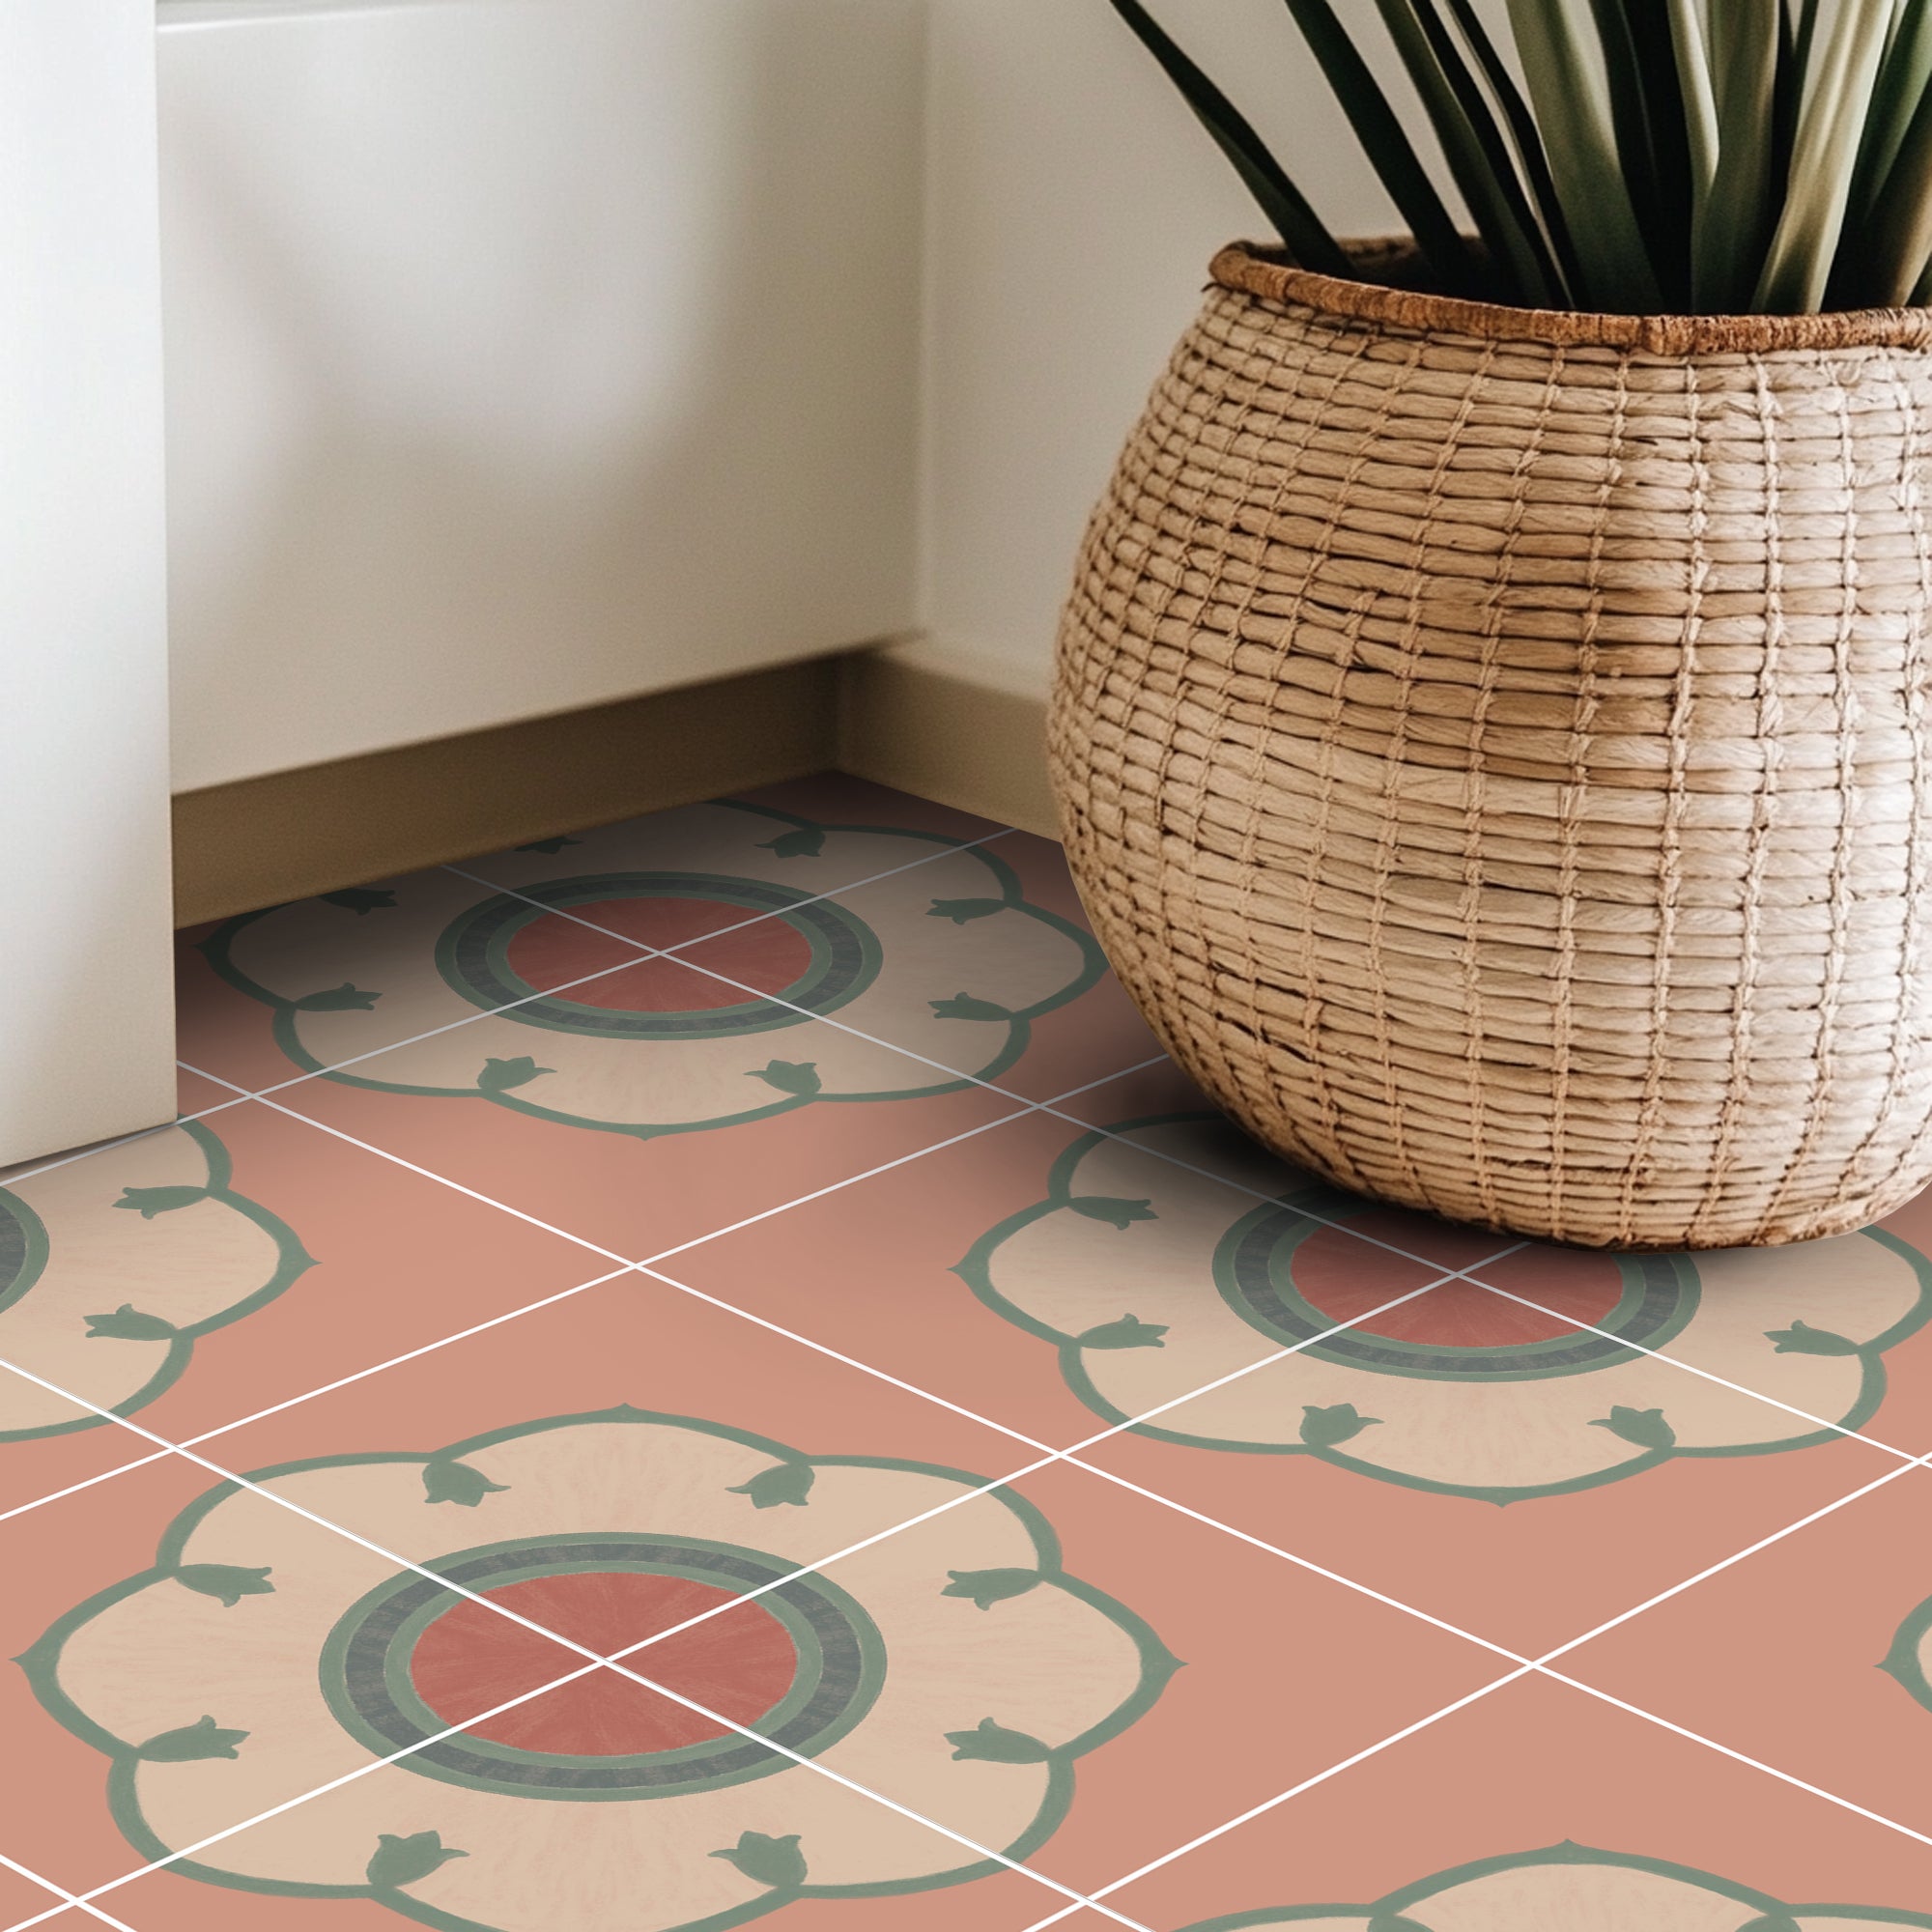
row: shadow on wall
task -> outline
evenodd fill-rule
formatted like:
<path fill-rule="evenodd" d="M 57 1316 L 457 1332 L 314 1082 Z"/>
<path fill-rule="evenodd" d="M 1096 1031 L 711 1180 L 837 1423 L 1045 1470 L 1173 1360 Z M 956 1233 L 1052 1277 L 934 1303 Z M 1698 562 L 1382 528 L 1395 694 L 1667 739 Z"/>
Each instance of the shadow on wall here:
<path fill-rule="evenodd" d="M 161 71 L 177 789 L 188 789 L 711 676 L 910 628 L 913 621 L 922 8 L 907 0 L 440 0 L 435 4 L 182 25 L 163 32 Z"/>

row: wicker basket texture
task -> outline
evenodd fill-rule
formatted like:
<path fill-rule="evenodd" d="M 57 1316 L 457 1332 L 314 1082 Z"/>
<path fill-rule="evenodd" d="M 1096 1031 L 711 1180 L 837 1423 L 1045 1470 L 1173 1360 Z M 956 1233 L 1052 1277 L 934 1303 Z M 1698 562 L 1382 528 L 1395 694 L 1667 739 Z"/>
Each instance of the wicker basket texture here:
<path fill-rule="evenodd" d="M 1102 944 L 1166 1046 L 1221 1107 L 1285 1157 L 1363 1193 L 1520 1235 L 1637 1249 L 1799 1241 L 1865 1225 L 1932 1181 L 1932 316 L 1895 311 L 1803 318 L 1631 318 L 1512 311 L 1296 271 L 1239 246 L 1218 256 L 1205 309 L 1179 347 L 1091 525 L 1062 633 L 1049 744 L 1069 858 Z"/>

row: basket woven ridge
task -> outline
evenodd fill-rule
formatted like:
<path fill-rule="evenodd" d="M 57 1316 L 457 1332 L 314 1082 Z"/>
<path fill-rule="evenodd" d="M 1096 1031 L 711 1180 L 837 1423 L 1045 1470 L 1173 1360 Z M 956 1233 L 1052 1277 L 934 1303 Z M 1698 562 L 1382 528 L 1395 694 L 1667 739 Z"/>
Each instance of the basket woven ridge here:
<path fill-rule="evenodd" d="M 1160 383 L 1090 526 L 1063 628 L 1049 742 L 1070 861 L 1105 948 L 1165 1044 L 1222 1106 L 1284 1155 L 1355 1189 L 1487 1226 L 1590 1245 L 1693 1247 L 1804 1239 L 1864 1225 L 1932 1180 L 1932 848 L 1928 848 L 1928 622 L 1932 622 L 1932 365 L 1924 316 L 1879 311 L 1808 332 L 1676 335 L 1657 318 L 1613 340 L 1459 303 L 1296 274 L 1234 249 Z"/>

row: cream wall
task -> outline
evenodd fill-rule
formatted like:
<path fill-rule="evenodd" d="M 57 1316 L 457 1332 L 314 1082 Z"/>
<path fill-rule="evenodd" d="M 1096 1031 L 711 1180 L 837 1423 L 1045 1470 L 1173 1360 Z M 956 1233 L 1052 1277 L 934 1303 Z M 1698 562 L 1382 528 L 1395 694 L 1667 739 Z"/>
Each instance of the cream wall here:
<path fill-rule="evenodd" d="M 0 254 L 8 288 L 0 308 L 0 835 L 9 937 L 5 1000 L 0 1002 L 0 1164 L 152 1123 L 173 1111 L 166 680 L 152 12 L 150 0 L 0 0 Z"/>
<path fill-rule="evenodd" d="M 1253 202 L 1106 0 L 932 0 L 928 110 L 928 287 L 925 388 L 923 612 L 930 640 L 912 654 L 1003 689 L 1043 689 L 1056 621 L 1083 525 L 1131 424 L 1201 295 L 1208 259 L 1223 241 L 1264 232 Z M 1395 217 L 1319 79 L 1280 0 L 1156 0 L 1155 11 L 1263 128 L 1337 233 L 1389 232 Z M 1345 14 L 1373 20 L 1369 0 L 1344 0 Z"/>
<path fill-rule="evenodd" d="M 160 66 L 176 788 L 183 791 L 603 701 L 901 634 L 914 626 L 923 6 L 914 0 L 161 0 Z"/>

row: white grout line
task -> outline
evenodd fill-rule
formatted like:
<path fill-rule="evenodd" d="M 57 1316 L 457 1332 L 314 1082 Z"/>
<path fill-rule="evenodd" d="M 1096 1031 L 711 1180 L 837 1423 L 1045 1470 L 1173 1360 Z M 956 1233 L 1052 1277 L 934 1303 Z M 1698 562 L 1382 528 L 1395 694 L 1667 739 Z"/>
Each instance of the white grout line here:
<path fill-rule="evenodd" d="M 0 1866 L 56 1897 L 61 1902 L 10 1928 L 10 1932 L 17 1932 L 17 1927 L 36 1924 L 64 1913 L 71 1908 L 76 1908 L 102 1923 L 117 1928 L 117 1932 L 134 1932 L 124 1921 L 88 1903 L 86 1899 L 72 1893 L 0 1852 Z"/>
<path fill-rule="evenodd" d="M 1089 1902 L 1095 1903 L 1325 1782 L 1452 1716 L 1507 1686 L 1531 1674 L 1534 1666 L 1526 1665 L 1468 1693 L 1264 1802 L 1094 1891 Z M 1028 1932 L 1038 1932 L 1069 1916 L 1065 1910 L 1028 1928 Z"/>
<path fill-rule="evenodd" d="M 1493 1295 L 1559 1321 L 1576 1329 L 1601 1337 L 1635 1353 L 1662 1362 L 1714 1384 L 1833 1432 L 1845 1438 L 1861 1442 L 1908 1464 L 1915 1461 L 1911 1454 L 1833 1421 L 1716 1374 L 1683 1359 L 1561 1314 L 1526 1297 L 1479 1279 L 1475 1283 Z"/>

